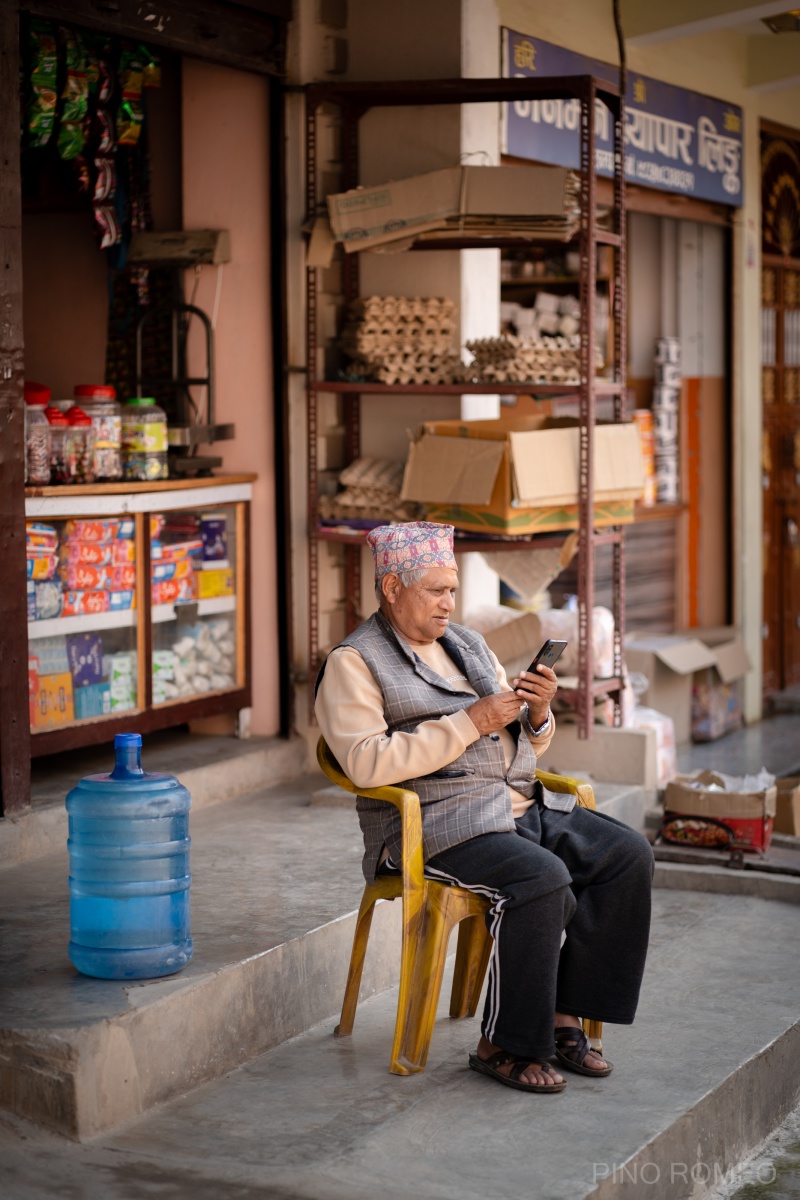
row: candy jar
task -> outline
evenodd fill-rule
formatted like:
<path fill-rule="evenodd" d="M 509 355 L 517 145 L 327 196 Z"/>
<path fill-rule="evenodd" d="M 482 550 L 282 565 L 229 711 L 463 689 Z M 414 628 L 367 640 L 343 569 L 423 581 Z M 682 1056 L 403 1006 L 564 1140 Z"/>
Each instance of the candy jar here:
<path fill-rule="evenodd" d="M 67 413 L 67 454 L 70 482 L 77 484 L 86 484 L 95 482 L 94 464 L 95 432 L 93 421 L 80 407 L 73 405 Z"/>
<path fill-rule="evenodd" d="M 50 448 L 51 482 L 57 484 L 69 483 L 69 468 L 67 456 L 67 446 L 68 422 L 64 414 L 52 405 L 48 405 L 44 411 L 50 426 Z"/>
<path fill-rule="evenodd" d="M 49 402 L 51 393 L 49 388 L 42 384 L 26 381 L 24 385 L 25 403 L 25 482 L 34 486 L 48 485 L 50 481 L 51 439 L 51 429 L 45 410 Z"/>
<path fill-rule="evenodd" d="M 167 439 L 167 414 L 158 406 L 153 398 L 133 397 L 122 408 L 122 443 L 124 476 L 126 480 L 147 481 L 168 478 Z"/>
<path fill-rule="evenodd" d="M 116 395 L 113 386 L 85 384 L 76 386 L 74 390 L 76 401 L 85 411 L 92 421 L 95 429 L 94 472 L 98 480 L 118 480 L 122 478 L 121 433 L 121 410 L 115 399 Z"/>

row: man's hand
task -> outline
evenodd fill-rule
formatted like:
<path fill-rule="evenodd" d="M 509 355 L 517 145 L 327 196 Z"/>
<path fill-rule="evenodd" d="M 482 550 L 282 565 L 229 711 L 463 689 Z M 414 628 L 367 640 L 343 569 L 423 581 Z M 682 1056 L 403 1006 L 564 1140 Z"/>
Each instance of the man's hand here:
<path fill-rule="evenodd" d="M 531 726 L 537 730 L 547 719 L 550 704 L 557 691 L 557 677 L 552 669 L 540 664 L 536 672 L 521 671 L 520 676 L 511 681 L 515 690 L 513 695 L 528 703 Z"/>
<path fill-rule="evenodd" d="M 476 728 L 482 735 L 495 733 L 507 726 L 519 717 L 521 707 L 523 702 L 515 691 L 505 691 L 496 694 L 485 696 L 478 700 L 466 710 Z"/>

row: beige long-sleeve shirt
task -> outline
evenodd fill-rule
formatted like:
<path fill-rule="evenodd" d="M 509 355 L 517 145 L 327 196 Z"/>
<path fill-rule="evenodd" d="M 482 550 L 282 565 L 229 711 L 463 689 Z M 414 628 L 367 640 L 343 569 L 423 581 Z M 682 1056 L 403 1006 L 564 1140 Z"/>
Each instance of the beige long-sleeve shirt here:
<path fill-rule="evenodd" d="M 378 787 L 429 774 L 441 769 L 459 757 L 480 735 L 465 709 L 453 714 L 421 722 L 412 733 L 398 732 L 388 735 L 381 689 L 359 652 L 351 646 L 341 646 L 330 654 L 316 700 L 316 714 L 322 734 L 347 776 L 359 787 Z M 460 691 L 476 694 L 472 686 L 437 640 L 426 646 L 414 645 L 413 650 L 428 666 Z M 551 714 L 548 723 L 538 735 L 528 735 L 537 753 L 545 752 L 556 728 Z M 513 814 L 517 819 L 533 801 L 509 787 Z M 507 729 L 499 734 L 508 767 L 515 752 L 514 739 Z M 503 667 L 493 654 L 500 691 L 512 691 Z"/>

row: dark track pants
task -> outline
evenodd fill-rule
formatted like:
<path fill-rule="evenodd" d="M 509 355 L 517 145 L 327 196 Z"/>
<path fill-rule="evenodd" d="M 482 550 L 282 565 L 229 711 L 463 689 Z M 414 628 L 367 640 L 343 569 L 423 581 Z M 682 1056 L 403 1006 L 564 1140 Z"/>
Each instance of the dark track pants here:
<path fill-rule="evenodd" d="M 516 824 L 517 833 L 492 833 L 473 838 L 431 858 L 424 869 L 433 878 L 444 878 L 489 898 L 492 905 L 486 921 L 495 941 L 489 972 L 482 1031 L 489 1041 L 512 1053 L 541 1062 L 554 1054 L 554 1012 L 620 1024 L 631 1024 L 635 1015 L 648 943 L 653 854 L 645 837 L 609 816 L 576 806 L 567 814 L 535 803 Z"/>

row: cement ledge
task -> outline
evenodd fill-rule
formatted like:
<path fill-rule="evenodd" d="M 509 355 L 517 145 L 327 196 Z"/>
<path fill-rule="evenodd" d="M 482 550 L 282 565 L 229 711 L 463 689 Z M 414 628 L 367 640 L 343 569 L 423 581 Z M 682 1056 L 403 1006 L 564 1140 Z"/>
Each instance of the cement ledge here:
<path fill-rule="evenodd" d="M 722 894 L 754 896 L 763 899 L 781 901 L 800 905 L 800 877 L 713 866 L 656 862 L 653 886 L 658 888 L 684 890 Z"/>
<path fill-rule="evenodd" d="M 195 980 L 160 981 L 161 996 L 148 1003 L 146 992 L 123 1013 L 88 1026 L 45 1033 L 39 1030 L 0 1031 L 0 1107 L 78 1140 L 88 1139 L 141 1115 L 153 1106 L 224 1074 L 337 1013 L 342 1001 L 356 916 L 351 913 L 279 946 Z M 392 987 L 397 983 L 401 913 L 400 906 L 380 902 L 376 908 L 361 993 L 364 998 Z"/>
<path fill-rule="evenodd" d="M 800 1077 L 795 1069 L 800 1053 L 800 1020 L 753 1057 L 742 1064 L 650 1142 L 622 1163 L 600 1164 L 609 1172 L 596 1189 L 586 1194 L 586 1200 L 614 1200 L 652 1196 L 658 1200 L 701 1200 L 727 1179 L 735 1180 L 737 1166 L 788 1116 L 800 1099 Z"/>
<path fill-rule="evenodd" d="M 173 771 L 192 795 L 192 812 L 297 778 L 306 770 L 308 763 L 305 741 L 301 738 L 261 738 L 238 742 L 234 739 L 214 739 L 216 744 L 230 742 L 215 760 L 190 765 L 191 746 L 185 746 L 186 739 L 181 739 L 181 752 L 173 769 L 170 764 L 169 752 L 162 748 L 144 758 L 145 769 Z M 0 868 L 17 865 L 65 849 L 69 825 L 63 799 L 78 777 L 66 777 L 61 788 L 51 781 L 44 790 L 61 795 L 59 801 L 54 799 L 24 814 L 0 819 Z M 95 769 L 110 769 L 111 763 Z"/>

